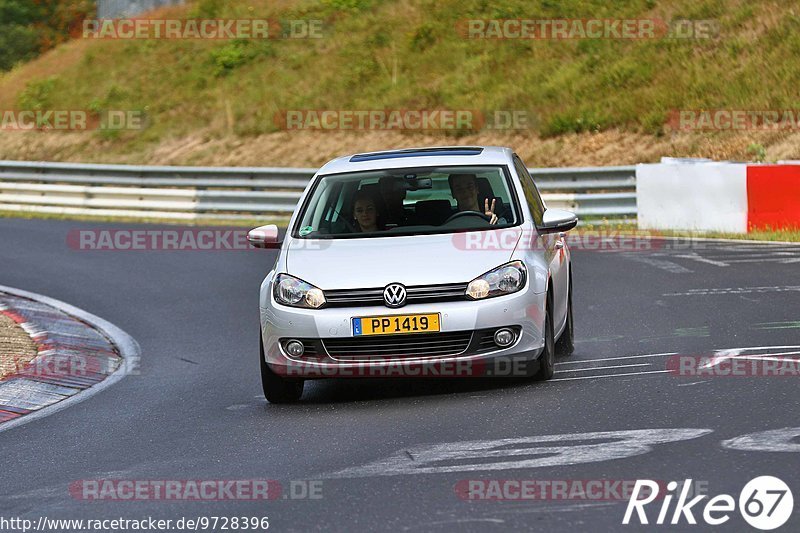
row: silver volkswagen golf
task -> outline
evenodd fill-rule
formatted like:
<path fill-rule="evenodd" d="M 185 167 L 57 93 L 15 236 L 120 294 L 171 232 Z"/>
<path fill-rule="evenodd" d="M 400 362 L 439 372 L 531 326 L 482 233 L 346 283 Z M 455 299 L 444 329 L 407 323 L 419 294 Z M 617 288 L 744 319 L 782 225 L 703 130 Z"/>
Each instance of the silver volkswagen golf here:
<path fill-rule="evenodd" d="M 264 394 L 273 403 L 298 401 L 306 379 L 341 377 L 402 377 L 531 376 L 545 381 L 553 376 L 556 354 L 569 355 L 573 349 L 571 256 L 563 234 L 577 225 L 577 217 L 570 212 L 547 208 L 523 162 L 511 149 L 502 147 L 438 147 L 365 153 L 337 158 L 322 166 L 304 191 L 282 241 L 274 224 L 250 230 L 248 240 L 254 247 L 280 249 L 274 268 L 267 275 L 260 288 L 260 362 Z"/>

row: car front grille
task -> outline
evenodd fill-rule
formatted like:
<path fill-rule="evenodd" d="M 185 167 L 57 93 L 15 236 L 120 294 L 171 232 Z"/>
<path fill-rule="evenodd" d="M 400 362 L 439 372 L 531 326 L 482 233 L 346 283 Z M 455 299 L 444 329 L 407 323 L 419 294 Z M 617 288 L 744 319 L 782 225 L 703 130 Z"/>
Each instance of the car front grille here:
<path fill-rule="evenodd" d="M 494 341 L 494 335 L 495 329 L 476 332 L 476 342 L 475 349 L 476 353 L 482 353 L 490 351 L 497 350 L 498 348 Z"/>
<path fill-rule="evenodd" d="M 385 305 L 383 297 L 383 288 L 369 288 L 365 289 L 343 289 L 325 290 L 326 306 L 331 307 L 372 306 L 381 306 Z M 407 295 L 407 304 L 433 302 L 465 300 L 466 283 L 427 285 L 406 287 Z"/>
<path fill-rule="evenodd" d="M 455 332 L 355 337 L 336 339 L 323 339 L 324 348 L 332 358 L 340 360 L 349 360 L 406 357 L 432 357 L 453 356 L 461 354 L 466 351 L 472 338 L 472 331 Z"/>

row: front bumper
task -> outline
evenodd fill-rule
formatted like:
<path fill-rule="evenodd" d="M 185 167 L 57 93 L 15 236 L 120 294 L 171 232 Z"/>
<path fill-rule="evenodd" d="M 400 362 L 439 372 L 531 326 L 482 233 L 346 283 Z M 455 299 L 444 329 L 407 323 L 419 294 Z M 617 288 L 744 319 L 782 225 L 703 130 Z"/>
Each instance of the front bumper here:
<path fill-rule="evenodd" d="M 518 293 L 479 301 L 456 301 L 407 305 L 399 309 L 391 309 L 381 306 L 342 307 L 314 310 L 293 308 L 277 304 L 271 296 L 263 299 L 267 305 L 260 308 L 261 330 L 265 360 L 272 370 L 280 375 L 310 379 L 333 377 L 449 377 L 462 377 L 516 375 L 528 372 L 528 364 L 539 356 L 544 344 L 542 331 L 544 323 L 546 294 L 536 294 L 527 286 Z M 473 332 L 468 349 L 456 355 L 439 355 L 417 354 L 413 356 L 348 357 L 338 353 L 332 357 L 326 348 L 325 340 L 339 341 L 353 338 L 352 317 L 404 315 L 424 313 L 440 313 L 440 334 Z M 484 343 L 480 348 L 478 344 L 480 334 L 501 327 L 511 327 L 519 332 L 516 341 L 509 347 L 492 349 Z M 288 356 L 280 342 L 288 338 L 307 339 L 315 342 L 316 354 L 296 357 Z"/>

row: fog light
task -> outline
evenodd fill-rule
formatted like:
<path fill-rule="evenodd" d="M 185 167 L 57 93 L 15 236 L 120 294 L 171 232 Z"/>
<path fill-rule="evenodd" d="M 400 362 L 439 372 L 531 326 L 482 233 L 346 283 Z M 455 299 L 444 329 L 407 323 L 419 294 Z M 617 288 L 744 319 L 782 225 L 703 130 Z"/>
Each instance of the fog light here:
<path fill-rule="evenodd" d="M 498 346 L 502 347 L 506 347 L 510 345 L 514 342 L 515 338 L 514 332 L 507 328 L 503 328 L 496 331 L 494 335 L 494 341 Z"/>
<path fill-rule="evenodd" d="M 303 343 L 297 340 L 292 340 L 286 343 L 285 348 L 286 352 L 291 356 L 297 357 L 302 355 L 304 352 L 304 347 Z"/>

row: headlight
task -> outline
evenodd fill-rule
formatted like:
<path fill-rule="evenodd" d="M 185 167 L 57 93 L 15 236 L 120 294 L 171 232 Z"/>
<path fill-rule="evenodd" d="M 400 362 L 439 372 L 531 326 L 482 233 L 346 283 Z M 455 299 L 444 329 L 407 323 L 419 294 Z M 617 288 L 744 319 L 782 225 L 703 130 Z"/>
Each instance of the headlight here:
<path fill-rule="evenodd" d="M 274 297 L 277 302 L 284 305 L 303 308 L 311 308 L 315 309 L 321 307 L 326 301 L 322 290 L 304 281 L 287 274 L 279 274 L 274 281 L 273 290 Z"/>
<path fill-rule="evenodd" d="M 469 283 L 465 294 L 470 298 L 475 300 L 510 294 L 519 291 L 524 287 L 526 280 L 526 271 L 525 267 L 521 261 L 513 261 L 494 269 L 473 280 Z"/>

